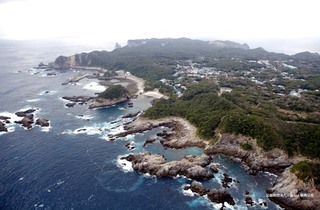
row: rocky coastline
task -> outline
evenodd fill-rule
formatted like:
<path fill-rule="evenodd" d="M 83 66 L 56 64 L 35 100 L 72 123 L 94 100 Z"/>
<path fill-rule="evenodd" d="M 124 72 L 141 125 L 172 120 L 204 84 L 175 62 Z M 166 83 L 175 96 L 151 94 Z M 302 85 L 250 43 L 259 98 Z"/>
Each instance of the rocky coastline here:
<path fill-rule="evenodd" d="M 163 138 L 160 142 L 164 147 L 177 149 L 196 146 L 197 147 L 204 148 L 207 146 L 207 142 L 203 140 L 196 136 L 195 131 L 196 133 L 196 128 L 184 119 L 175 117 L 170 117 L 157 120 L 151 120 L 139 117 L 134 121 L 125 125 L 124 128 L 125 131 L 114 135 L 111 135 L 110 138 L 124 137 L 131 134 L 141 133 L 145 131 L 151 130 L 158 127 L 165 127 L 171 130 L 169 131 L 163 131 L 158 133 L 157 136 Z M 147 144 L 152 142 L 150 140 Z"/>
<path fill-rule="evenodd" d="M 42 118 L 37 118 L 36 120 L 34 119 L 35 115 L 33 113 L 37 111 L 37 109 L 31 108 L 33 109 L 28 109 L 24 111 L 19 111 L 15 112 L 15 115 L 19 118 L 21 119 L 17 120 L 13 120 L 11 117 L 5 116 L 0 116 L 0 132 L 8 132 L 8 128 L 5 126 L 9 125 L 13 124 L 13 123 L 21 125 L 23 127 L 27 128 L 28 130 L 32 128 L 35 125 L 37 125 L 41 127 L 49 127 L 50 125 L 50 121 L 46 119 Z"/>
<path fill-rule="evenodd" d="M 290 171 L 290 168 L 287 168 L 277 179 L 273 185 L 273 186 L 268 189 L 267 192 L 269 196 L 269 199 L 278 204 L 286 209 L 291 210 L 306 210 L 304 209 L 313 210 L 320 210 L 320 192 L 317 190 L 312 182 L 305 182 L 297 178 L 297 176 Z"/>
<path fill-rule="evenodd" d="M 292 165 L 297 162 L 296 160 L 289 158 L 285 152 L 279 149 L 275 149 L 265 152 L 257 145 L 256 140 L 251 138 L 240 135 L 226 134 L 221 134 L 219 140 L 214 145 L 206 146 L 205 151 L 206 155 L 222 154 L 229 157 L 238 158 L 249 167 L 249 173 L 254 175 L 261 171 L 268 171 L 278 175 L 276 180 L 271 188 L 267 189 L 266 193 L 268 194 L 269 199 L 286 209 L 293 210 L 299 209 L 303 210 L 307 209 L 318 210 L 320 209 L 320 192 L 314 187 L 312 183 L 307 183 L 297 178 L 290 170 Z M 246 150 L 240 147 L 244 144 L 248 144 L 251 145 L 250 150 Z M 250 205 L 250 197 L 246 200 Z"/>
<path fill-rule="evenodd" d="M 256 140 L 245 136 L 240 135 L 228 134 L 221 134 L 219 139 L 216 143 L 205 148 L 205 152 L 207 155 L 222 154 L 230 157 L 237 158 L 241 159 L 249 168 L 249 173 L 253 175 L 257 174 L 260 171 L 267 171 L 275 173 L 280 173 L 293 164 L 293 161 L 289 159 L 288 155 L 283 151 L 279 149 L 274 149 L 270 151 L 265 152 L 257 145 Z M 240 147 L 245 144 L 250 145 L 250 149 L 246 150 Z"/>
<path fill-rule="evenodd" d="M 204 154 L 197 156 L 193 156 L 189 155 L 178 161 L 174 161 L 166 162 L 164 156 L 156 154 L 152 154 L 149 152 L 140 152 L 142 153 L 131 154 L 125 157 L 121 157 L 131 162 L 134 170 L 143 173 L 149 173 L 150 175 L 154 175 L 158 177 L 175 177 L 179 175 L 184 176 L 191 179 L 198 180 L 204 180 L 209 179 L 215 176 L 205 167 L 210 164 L 211 160 L 210 157 Z"/>
<path fill-rule="evenodd" d="M 129 98 L 125 97 L 121 98 L 115 99 L 96 98 L 93 100 L 92 104 L 89 105 L 89 109 L 102 108 L 112 106 L 116 104 L 125 102 L 129 100 Z"/>
<path fill-rule="evenodd" d="M 129 155 L 123 158 L 132 163 L 133 169 L 139 172 L 162 177 L 168 176 L 173 177 L 178 175 L 182 175 L 194 180 L 204 180 L 213 177 L 218 170 L 211 162 L 210 156 L 220 154 L 233 158 L 240 159 L 244 164 L 248 166 L 248 174 L 255 175 L 261 171 L 267 171 L 277 174 L 277 179 L 271 188 L 266 191 L 269 198 L 274 202 L 287 209 L 319 209 L 320 203 L 320 193 L 315 187 L 298 179 L 289 169 L 296 161 L 288 157 L 286 153 L 279 149 L 275 149 L 268 151 L 263 151 L 257 144 L 256 140 L 242 135 L 226 134 L 220 134 L 220 138 L 214 145 L 210 145 L 205 141 L 196 136 L 196 128 L 182 118 L 171 117 L 155 120 L 151 120 L 139 117 L 137 119 L 124 126 L 125 131 L 111 137 L 124 137 L 130 134 L 141 133 L 148 130 L 159 127 L 164 127 L 169 129 L 158 133 L 154 136 L 146 139 L 144 146 L 151 144 L 160 138 L 160 142 L 164 147 L 177 149 L 194 146 L 204 148 L 205 154 L 198 156 L 187 156 L 181 160 L 177 161 L 166 162 L 165 158 L 161 155 L 152 154 L 147 152 Z M 224 190 L 213 190 L 191 187 L 187 188 L 200 195 L 206 195 L 211 201 L 219 203 L 219 200 L 212 200 L 209 195 L 211 194 L 217 196 Z M 230 178 L 227 174 L 223 174 L 222 184 L 224 188 L 228 188 L 230 183 L 237 181 Z M 256 204 L 248 194 L 244 202 L 248 205 Z M 245 144 L 251 146 L 247 149 L 241 146 Z M 231 205 L 228 201 L 226 196 L 224 201 Z M 299 195 L 309 195 L 309 197 L 302 197 Z M 201 160 L 200 164 L 193 159 Z M 266 206 L 265 202 L 258 205 Z M 278 196 L 280 195 L 292 195 L 290 196 Z"/>
<path fill-rule="evenodd" d="M 204 188 L 200 182 L 194 181 L 191 184 L 184 187 L 184 190 L 190 190 L 195 193 L 196 193 L 200 196 L 207 196 L 209 200 L 215 203 L 221 203 L 222 205 L 222 210 L 225 206 L 224 202 L 226 202 L 230 205 L 235 205 L 235 202 L 231 195 L 224 190 L 211 190 Z"/>

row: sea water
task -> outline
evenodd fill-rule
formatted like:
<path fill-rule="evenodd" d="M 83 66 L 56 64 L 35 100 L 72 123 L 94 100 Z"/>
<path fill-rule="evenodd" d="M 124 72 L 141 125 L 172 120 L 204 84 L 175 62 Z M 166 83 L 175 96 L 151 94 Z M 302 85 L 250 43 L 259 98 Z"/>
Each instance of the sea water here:
<path fill-rule="evenodd" d="M 61 85 L 65 80 L 78 74 L 76 70 L 60 71 L 55 71 L 55 75 L 48 76 L 47 72 L 33 68 L 41 62 L 47 63 L 53 61 L 58 55 L 67 55 L 99 49 L 112 50 L 114 43 L 96 46 L 74 45 L 60 42 L 38 41 L 10 41 L 0 40 L 0 115 L 18 118 L 13 114 L 19 110 L 25 110 L 29 108 L 36 108 L 35 118 L 40 117 L 50 120 L 50 127 L 45 129 L 36 126 L 29 131 L 16 124 L 9 124 L 9 133 L 0 133 L 0 209 L 157 209 L 219 209 L 222 205 L 211 203 L 206 197 L 200 197 L 189 191 L 184 191 L 182 187 L 193 182 L 183 177 L 169 178 L 159 178 L 133 171 L 129 162 L 120 159 L 126 154 L 145 151 L 164 155 L 167 161 L 178 160 L 189 154 L 198 155 L 203 153 L 202 149 L 195 147 L 176 150 L 163 148 L 158 141 L 143 148 L 143 144 L 147 137 L 157 134 L 161 128 L 109 141 L 108 134 L 122 132 L 124 121 L 120 119 L 122 115 L 147 109 L 150 105 L 151 98 L 141 97 L 134 100 L 134 108 L 128 108 L 125 103 L 120 105 L 101 109 L 89 110 L 87 105 L 76 105 L 72 108 L 67 108 L 62 96 L 94 95 L 95 91 L 100 90 L 94 80 L 84 79 L 73 85 Z M 269 209 L 279 209 L 279 207 L 267 199 L 265 191 L 275 181 L 275 176 L 265 173 L 260 173 L 256 176 L 248 175 L 245 166 L 222 156 L 215 156 L 212 161 L 218 166 L 219 171 L 213 179 L 203 182 L 204 186 L 211 189 L 221 189 L 221 178 L 225 172 L 241 183 L 234 183 L 226 190 L 235 198 L 236 206 L 225 205 L 227 209 L 264 209 L 260 205 L 246 206 L 244 202 L 244 194 L 247 189 L 255 202 L 261 199 L 267 203 Z M 133 146 L 130 150 L 125 145 L 129 142 Z"/>

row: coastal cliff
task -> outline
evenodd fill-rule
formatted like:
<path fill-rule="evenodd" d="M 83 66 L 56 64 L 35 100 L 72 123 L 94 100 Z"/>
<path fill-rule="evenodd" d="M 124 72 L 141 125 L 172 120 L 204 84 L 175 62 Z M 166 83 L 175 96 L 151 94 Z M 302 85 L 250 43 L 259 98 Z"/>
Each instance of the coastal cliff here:
<path fill-rule="evenodd" d="M 130 97 L 129 95 L 129 91 L 124 87 L 121 85 L 113 85 L 111 86 L 110 86 L 104 91 L 99 94 L 97 98 L 95 98 L 91 105 L 90 104 L 89 109 L 105 107 L 110 106 L 127 101 Z"/>
<path fill-rule="evenodd" d="M 242 135 L 226 134 L 221 134 L 219 140 L 213 145 L 207 146 L 205 149 L 205 153 L 209 155 L 218 154 L 222 154 L 227 156 L 241 159 L 249 168 L 249 173 L 254 175 L 261 171 L 269 171 L 277 174 L 278 176 L 272 187 L 267 190 L 268 198 L 286 209 L 294 210 L 299 209 L 307 209 L 316 210 L 320 209 L 320 193 L 311 181 L 304 181 L 298 178 L 291 170 L 293 164 L 298 162 L 298 160 L 291 158 L 283 151 L 277 148 L 267 151 L 263 151 L 257 144 L 256 140 Z"/>
<path fill-rule="evenodd" d="M 206 147 L 205 153 L 209 155 L 216 154 L 221 154 L 241 159 L 250 169 L 249 173 L 256 174 L 260 171 L 266 171 L 277 172 L 282 171 L 294 163 L 289 159 L 287 154 L 283 151 L 277 148 L 273 149 L 269 151 L 263 151 L 257 144 L 256 140 L 245 136 L 240 135 L 228 134 L 221 134 L 219 139 L 214 145 Z"/>
<path fill-rule="evenodd" d="M 123 98 L 111 99 L 98 98 L 94 99 L 94 101 L 89 105 L 89 109 L 100 108 L 111 106 L 113 106 L 113 105 L 127 101 L 129 99 L 126 97 Z"/>
<path fill-rule="evenodd" d="M 286 209 L 298 210 L 302 210 L 306 209 L 311 210 L 320 210 L 320 192 L 317 190 L 312 182 L 305 182 L 301 180 L 294 174 L 290 170 L 288 167 L 277 179 L 271 188 L 267 190 L 270 200 L 274 202 L 279 204 Z"/>

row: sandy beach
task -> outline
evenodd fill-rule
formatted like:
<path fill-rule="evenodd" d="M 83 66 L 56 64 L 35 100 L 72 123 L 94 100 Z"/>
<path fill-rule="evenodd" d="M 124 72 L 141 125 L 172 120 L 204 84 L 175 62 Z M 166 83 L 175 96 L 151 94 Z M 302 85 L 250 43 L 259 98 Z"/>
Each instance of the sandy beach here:
<path fill-rule="evenodd" d="M 144 89 L 144 85 L 145 81 L 143 79 L 130 74 L 131 73 L 126 73 L 122 71 L 118 71 L 119 76 L 125 76 L 126 80 L 129 80 L 133 82 L 133 84 L 128 84 L 127 88 L 130 89 L 134 89 L 135 94 L 138 95 L 143 95 L 149 97 L 155 98 L 159 98 L 166 97 L 157 90 L 149 91 L 145 92 Z"/>

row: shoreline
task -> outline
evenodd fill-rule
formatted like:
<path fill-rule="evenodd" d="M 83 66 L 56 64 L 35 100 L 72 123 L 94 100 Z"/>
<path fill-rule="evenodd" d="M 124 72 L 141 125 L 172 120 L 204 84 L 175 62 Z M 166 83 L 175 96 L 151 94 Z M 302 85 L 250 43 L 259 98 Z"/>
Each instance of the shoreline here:
<path fill-rule="evenodd" d="M 257 144 L 256 140 L 245 136 L 229 134 L 221 134 L 219 139 L 214 145 L 210 145 L 204 140 L 199 138 L 196 134 L 196 128 L 189 122 L 185 119 L 176 117 L 168 117 L 156 120 L 153 120 L 139 117 L 137 120 L 125 126 L 126 131 L 112 137 L 122 137 L 134 133 L 138 133 L 158 127 L 165 126 L 163 127 L 173 128 L 174 133 L 165 134 L 165 141 L 161 142 L 164 147 L 172 148 L 176 148 L 176 149 L 194 146 L 205 148 L 204 153 L 209 156 L 216 154 L 221 154 L 229 157 L 240 158 L 242 163 L 249 167 L 250 169 L 249 173 L 253 175 L 261 171 L 266 171 L 278 174 L 277 178 L 270 188 L 266 190 L 268 194 L 290 193 L 293 192 L 297 193 L 301 191 L 304 192 L 314 192 L 315 198 L 305 198 L 302 201 L 299 195 L 296 197 L 288 197 L 284 198 L 280 197 L 270 197 L 270 200 L 279 205 L 287 209 L 298 207 L 301 209 L 317 209 L 312 207 L 320 205 L 320 195 L 319 191 L 314 191 L 311 185 L 307 185 L 297 178 L 290 170 L 290 166 L 297 162 L 299 158 L 294 159 L 287 156 L 283 150 L 276 149 L 266 152 L 261 149 Z M 123 73 L 127 80 L 131 80 L 136 88 L 135 92 L 138 96 L 144 96 L 156 98 L 161 98 L 165 96 L 157 91 L 144 92 L 144 80 L 133 75 L 123 72 Z M 241 144 L 245 143 L 249 143 L 253 146 L 253 150 L 248 151 L 241 148 Z M 288 180 L 290 180 L 291 185 L 284 186 L 284 183 L 288 183 Z M 177 123 L 173 125 L 169 123 Z"/>
<path fill-rule="evenodd" d="M 185 119 L 177 117 L 169 117 L 153 120 L 145 118 L 139 117 L 129 124 L 125 125 L 124 130 L 126 131 L 116 134 L 113 138 L 119 137 L 123 137 L 132 134 L 141 133 L 148 130 L 159 127 L 165 127 L 171 129 L 171 131 L 161 132 L 156 135 L 164 138 L 160 141 L 163 146 L 169 148 L 173 148 L 177 149 L 195 146 L 200 148 L 204 148 L 208 146 L 208 142 L 201 139 L 196 135 L 196 128 L 190 123 Z"/>
<path fill-rule="evenodd" d="M 150 97 L 156 99 L 166 97 L 157 90 L 148 91 L 144 91 L 144 88 L 145 80 L 142 79 L 122 70 L 118 71 L 117 72 L 119 77 L 123 78 L 123 80 L 110 84 L 119 84 L 125 87 L 129 90 L 131 97 L 129 98 L 121 98 L 114 100 L 109 100 L 101 98 L 96 97 L 92 98 L 93 100 L 91 104 L 89 105 L 89 109 L 109 107 L 110 106 L 130 100 L 130 98 L 140 97 L 141 96 Z M 92 79 L 89 74 L 85 73 L 81 73 L 73 77 L 69 78 L 64 82 L 63 81 L 62 85 L 66 85 L 73 82 L 77 82 L 85 78 L 87 78 Z M 103 68 L 98 69 L 94 67 L 75 67 L 73 66 L 68 69 L 90 70 L 94 70 L 107 71 L 106 69 L 101 69 Z M 97 83 L 101 86 L 105 87 L 105 85 Z M 65 96 L 63 97 L 67 97 L 69 96 Z M 99 78 L 94 78 L 97 79 Z"/>
<path fill-rule="evenodd" d="M 204 154 L 209 156 L 217 154 L 232 158 L 239 158 L 241 163 L 249 167 L 249 174 L 254 175 L 260 172 L 270 172 L 277 175 L 276 179 L 268 189 L 266 189 L 266 193 L 270 200 L 284 208 L 289 209 L 295 209 L 297 206 L 300 209 L 318 209 L 314 207 L 320 205 L 320 192 L 316 190 L 312 184 L 301 181 L 290 170 L 291 166 L 302 158 L 289 158 L 285 152 L 276 148 L 270 151 L 263 151 L 257 144 L 255 139 L 239 135 L 227 134 L 221 134 L 219 140 L 214 145 L 210 145 L 206 140 L 199 138 L 196 134 L 196 128 L 189 122 L 185 119 L 177 117 L 167 117 L 155 120 L 139 117 L 138 119 L 126 125 L 125 132 L 121 133 L 119 137 L 128 135 L 132 133 L 138 133 L 158 127 L 164 123 L 175 122 L 179 125 L 180 129 L 173 129 L 175 133 L 171 137 L 169 132 L 169 138 L 160 143 L 165 147 L 178 149 L 192 146 L 196 146 L 204 148 Z M 249 143 L 253 145 L 252 151 L 248 151 L 244 150 L 240 147 L 241 143 Z M 137 166 L 135 170 L 142 172 L 147 169 L 141 169 Z M 304 194 L 313 195 L 308 197 L 300 197 Z M 285 197 L 281 197 L 281 195 L 288 195 Z M 295 196 L 290 196 L 291 194 L 295 194 Z M 204 143 L 202 146 L 200 142 Z"/>

